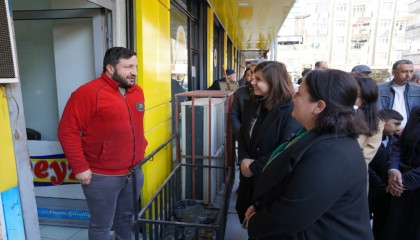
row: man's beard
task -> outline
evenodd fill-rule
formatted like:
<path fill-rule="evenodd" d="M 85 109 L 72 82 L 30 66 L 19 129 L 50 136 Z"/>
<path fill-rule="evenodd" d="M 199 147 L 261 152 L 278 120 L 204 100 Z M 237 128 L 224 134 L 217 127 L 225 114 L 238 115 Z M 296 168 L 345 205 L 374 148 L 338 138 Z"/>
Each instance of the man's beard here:
<path fill-rule="evenodd" d="M 125 88 L 129 88 L 133 86 L 133 85 L 128 82 L 128 80 L 120 75 L 119 74 L 116 68 L 115 71 L 112 76 L 112 79 L 118 82 L 120 87 Z"/>

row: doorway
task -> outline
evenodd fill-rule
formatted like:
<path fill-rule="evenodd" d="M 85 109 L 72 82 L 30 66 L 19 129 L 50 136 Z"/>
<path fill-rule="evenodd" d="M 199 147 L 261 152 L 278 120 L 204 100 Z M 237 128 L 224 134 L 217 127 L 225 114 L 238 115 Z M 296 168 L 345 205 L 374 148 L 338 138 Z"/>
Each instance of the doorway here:
<path fill-rule="evenodd" d="M 44 10 L 17 11 L 13 12 L 19 70 L 25 120 L 28 136 L 28 147 L 32 165 L 38 213 L 40 223 L 46 224 L 76 226 L 87 226 L 89 215 L 81 188 L 72 175 L 58 140 L 57 133 L 58 123 L 67 101 L 73 91 L 100 75 L 102 71 L 102 59 L 105 52 L 109 47 L 108 19 L 111 17 L 111 13 L 103 8 L 92 8 L 90 9 Z"/>

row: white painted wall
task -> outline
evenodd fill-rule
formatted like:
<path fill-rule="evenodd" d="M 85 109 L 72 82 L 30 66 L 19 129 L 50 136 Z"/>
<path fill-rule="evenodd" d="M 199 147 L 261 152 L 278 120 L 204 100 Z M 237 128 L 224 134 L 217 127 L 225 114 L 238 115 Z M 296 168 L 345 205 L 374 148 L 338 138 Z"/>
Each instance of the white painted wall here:
<path fill-rule="evenodd" d="M 34 129 L 38 131 L 42 134 L 42 139 L 51 140 L 57 140 L 58 114 L 54 55 L 52 29 L 52 20 L 39 20 L 35 21 L 27 20 L 19 20 L 14 22 L 15 24 L 16 41 L 21 84 L 26 126 Z"/>
<path fill-rule="evenodd" d="M 57 94 L 58 110 L 59 119 L 60 118 L 67 102 L 72 92 L 76 90 L 80 86 L 96 78 L 94 59 L 93 34 L 92 19 L 74 19 L 56 20 L 53 25 L 53 40 L 54 46 L 55 72 L 56 90 Z"/>

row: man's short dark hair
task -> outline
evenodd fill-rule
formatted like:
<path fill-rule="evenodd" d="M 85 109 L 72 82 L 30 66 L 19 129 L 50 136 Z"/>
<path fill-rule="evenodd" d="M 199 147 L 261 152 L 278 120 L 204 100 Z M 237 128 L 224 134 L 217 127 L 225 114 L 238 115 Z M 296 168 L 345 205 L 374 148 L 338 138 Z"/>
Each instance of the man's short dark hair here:
<path fill-rule="evenodd" d="M 393 119 L 397 120 L 398 121 L 403 121 L 403 116 L 397 111 L 392 109 L 386 108 L 387 109 L 382 109 L 378 112 L 378 116 L 381 120 L 386 121 Z"/>
<path fill-rule="evenodd" d="M 106 70 L 106 66 L 109 64 L 113 66 L 114 67 L 118 64 L 121 58 L 124 59 L 129 59 L 134 56 L 136 56 L 136 52 L 130 49 L 122 47 L 115 47 L 108 49 L 105 54 L 103 61 L 103 72 L 107 71 Z"/>
<path fill-rule="evenodd" d="M 396 61 L 393 65 L 392 70 L 396 70 L 400 64 L 413 64 L 413 62 L 409 60 L 405 59 L 400 60 Z"/>

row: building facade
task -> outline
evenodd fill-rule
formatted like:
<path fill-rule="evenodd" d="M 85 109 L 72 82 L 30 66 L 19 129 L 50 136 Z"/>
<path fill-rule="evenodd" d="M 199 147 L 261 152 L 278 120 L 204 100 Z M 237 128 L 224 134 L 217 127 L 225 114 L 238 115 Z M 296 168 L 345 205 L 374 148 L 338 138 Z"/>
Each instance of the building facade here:
<path fill-rule="evenodd" d="M 373 75 L 378 82 L 387 80 L 387 74 L 393 62 L 403 57 L 402 53 L 409 49 L 413 42 L 405 37 L 408 24 L 415 16 L 407 11 L 410 0 L 373 0 L 317 0 L 313 1 L 299 0 L 295 5 L 279 34 L 280 38 L 284 35 L 299 36 L 303 39 L 301 44 L 283 45 L 280 40 L 278 50 L 278 60 L 284 61 L 295 75 L 299 75 L 303 68 L 313 68 L 316 61 L 322 60 L 328 62 L 329 67 L 349 71 L 357 64 L 364 64 L 369 66 L 374 70 Z"/>
<path fill-rule="evenodd" d="M 403 58 L 410 59 L 415 65 L 415 69 L 420 69 L 420 1 L 418 0 L 411 2 L 409 5 L 409 12 L 416 15 L 415 16 L 415 17 L 411 19 L 410 20 L 407 25 L 406 32 L 406 38 L 410 40 L 412 44 L 408 50 L 403 52 Z"/>

